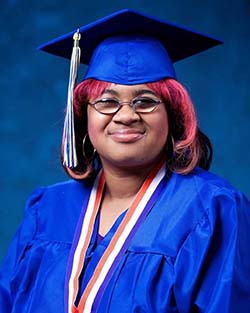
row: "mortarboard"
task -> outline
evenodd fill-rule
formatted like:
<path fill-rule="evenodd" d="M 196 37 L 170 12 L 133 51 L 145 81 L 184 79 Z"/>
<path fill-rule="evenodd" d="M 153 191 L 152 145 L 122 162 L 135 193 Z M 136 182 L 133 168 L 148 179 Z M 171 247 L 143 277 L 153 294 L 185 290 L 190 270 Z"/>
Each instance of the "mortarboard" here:
<path fill-rule="evenodd" d="M 128 9 L 124 9 L 79 28 L 81 39 L 79 43 L 81 50 L 81 55 L 80 62 L 89 66 L 87 74 L 84 78 L 89 78 L 93 75 L 96 79 L 109 81 L 122 84 L 130 84 L 143 83 L 157 80 L 168 77 L 175 78 L 173 63 L 208 49 L 222 42 L 219 40 L 184 27 L 171 23 Z M 40 46 L 38 49 L 59 56 L 70 59 L 71 58 L 74 30 Z M 130 72 L 128 68 L 133 66 L 134 70 Z M 162 74 L 160 78 L 158 73 L 159 69 Z M 143 73 L 142 77 L 138 78 L 141 72 Z M 129 73 L 125 77 L 124 72 Z M 105 64 L 113 67 L 103 66 Z M 146 61 L 146 66 L 142 61 Z"/>
<path fill-rule="evenodd" d="M 79 28 L 77 32 L 73 31 L 41 45 L 38 49 L 64 58 L 71 59 L 70 79 L 68 93 L 68 103 L 65 121 L 64 136 L 64 147 L 65 151 L 64 164 L 70 168 L 77 167 L 76 155 L 74 145 L 73 104 L 73 91 L 77 76 L 77 69 L 80 62 L 89 66 L 83 79 L 92 78 L 119 84 L 129 85 L 145 83 L 156 81 L 166 78 L 172 78 L 176 79 L 173 63 L 208 49 L 223 42 L 219 40 L 184 27 L 155 18 L 138 12 L 134 10 L 124 9 Z M 72 52 L 73 38 L 74 36 L 74 47 Z"/>

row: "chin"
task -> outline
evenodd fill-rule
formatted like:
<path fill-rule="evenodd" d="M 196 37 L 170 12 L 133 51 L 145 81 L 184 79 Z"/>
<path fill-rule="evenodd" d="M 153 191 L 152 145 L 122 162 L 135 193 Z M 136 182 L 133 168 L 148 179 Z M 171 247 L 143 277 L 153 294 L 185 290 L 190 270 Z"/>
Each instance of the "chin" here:
<path fill-rule="evenodd" d="M 135 155 L 130 154 L 132 155 L 127 154 L 126 157 L 123 153 L 123 155 L 114 157 L 114 156 L 105 160 L 104 162 L 107 163 L 107 162 L 118 168 L 135 169 L 144 168 L 148 168 L 158 160 L 158 157 L 152 158 L 148 158 L 148 155 L 145 159 L 145 154 L 143 155 L 138 155 L 138 153 Z"/>

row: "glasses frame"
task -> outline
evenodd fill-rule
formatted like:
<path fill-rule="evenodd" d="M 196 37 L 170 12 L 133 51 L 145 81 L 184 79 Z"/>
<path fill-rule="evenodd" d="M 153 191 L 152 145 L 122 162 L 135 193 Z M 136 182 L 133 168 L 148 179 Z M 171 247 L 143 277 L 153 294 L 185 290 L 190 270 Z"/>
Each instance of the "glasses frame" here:
<path fill-rule="evenodd" d="M 162 100 L 158 99 L 159 100 L 148 98 L 150 97 L 136 97 L 129 101 L 120 101 L 116 99 L 110 98 L 104 98 L 96 100 L 93 102 L 88 102 L 88 106 L 89 105 L 95 109 L 98 113 L 106 115 L 113 115 L 117 113 L 122 107 L 124 105 L 128 104 L 132 110 L 136 113 L 142 114 L 146 114 L 151 113 L 156 110 L 156 109 L 160 104 L 164 103 Z M 104 100 L 109 100 L 116 101 L 117 103 L 117 107 L 115 111 L 114 112 L 106 113 L 100 111 L 96 108 L 96 104 L 101 101 L 106 101 Z M 155 102 L 155 104 L 150 111 L 142 112 L 136 110 L 136 106 L 135 101 L 138 100 L 142 99 L 145 98 L 151 100 Z"/>

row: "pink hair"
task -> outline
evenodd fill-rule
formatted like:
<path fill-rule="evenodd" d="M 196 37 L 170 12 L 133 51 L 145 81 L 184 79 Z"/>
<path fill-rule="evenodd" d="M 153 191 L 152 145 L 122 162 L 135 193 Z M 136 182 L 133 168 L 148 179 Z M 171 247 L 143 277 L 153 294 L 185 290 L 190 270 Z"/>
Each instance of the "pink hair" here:
<path fill-rule="evenodd" d="M 185 88 L 180 83 L 173 79 L 165 79 L 160 81 L 147 84 L 149 88 L 153 90 L 166 104 L 169 117 L 170 133 L 172 137 L 174 160 L 171 166 L 173 171 L 183 174 L 189 173 L 197 164 L 199 159 L 199 151 L 197 139 L 198 128 L 197 123 L 197 119 L 193 104 L 189 95 Z"/>
<path fill-rule="evenodd" d="M 104 91 L 107 87 L 111 85 L 111 83 L 96 80 L 92 79 L 89 79 L 84 81 L 77 85 L 74 91 L 74 111 L 75 115 L 80 117 L 81 115 L 83 102 L 87 102 L 89 98 L 96 98 L 100 96 Z"/>
<path fill-rule="evenodd" d="M 177 172 L 181 174 L 186 174 L 193 170 L 195 166 L 199 165 L 208 170 L 212 156 L 212 147 L 208 138 L 198 128 L 196 115 L 193 104 L 185 88 L 175 80 L 167 78 L 157 82 L 148 83 L 147 86 L 155 92 L 164 102 L 168 113 L 169 125 L 169 136 L 166 145 L 166 155 L 168 167 L 171 171 Z M 75 124 L 76 146 L 79 165 L 76 169 L 72 170 L 66 169 L 70 176 L 74 178 L 84 178 L 90 175 L 93 171 L 93 164 L 86 161 L 82 154 L 82 141 L 87 132 L 87 105 L 89 98 L 98 98 L 111 83 L 89 79 L 82 82 L 75 88 L 74 95 L 74 108 Z"/>

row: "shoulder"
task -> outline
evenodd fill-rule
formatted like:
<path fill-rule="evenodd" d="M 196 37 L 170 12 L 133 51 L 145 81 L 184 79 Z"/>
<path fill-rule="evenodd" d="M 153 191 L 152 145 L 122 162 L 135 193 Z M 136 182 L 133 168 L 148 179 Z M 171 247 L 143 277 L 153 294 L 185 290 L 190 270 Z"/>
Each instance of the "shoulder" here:
<path fill-rule="evenodd" d="M 43 194 L 44 199 L 45 198 L 54 198 L 57 200 L 63 198 L 63 200 L 65 200 L 69 198 L 72 200 L 73 197 L 77 197 L 82 195 L 82 194 L 87 192 L 91 189 L 92 185 L 92 181 L 86 180 L 87 181 L 82 181 L 68 180 L 51 185 L 43 187 L 40 188 Z"/>
<path fill-rule="evenodd" d="M 236 219 L 242 214 L 250 214 L 250 202 L 242 192 L 238 190 L 225 179 L 217 175 L 199 168 L 196 168 L 193 172 L 186 176 L 177 175 L 176 180 L 180 188 L 178 192 L 183 192 L 185 189 L 185 199 L 189 199 L 193 204 L 195 203 L 199 205 L 193 205 L 192 208 L 200 212 L 201 218 L 205 216 L 210 222 L 214 222 L 218 219 L 223 218 L 223 222 L 226 223 L 230 217 L 235 216 Z M 178 190 L 177 186 L 176 190 Z"/>
<path fill-rule="evenodd" d="M 198 168 L 191 173 L 187 175 L 172 174 L 165 187 L 160 197 L 156 203 L 135 239 L 137 248 L 145 249 L 149 242 L 149 249 L 175 257 L 183 243 L 191 233 L 196 233 L 201 229 L 209 234 L 207 235 L 212 237 L 216 227 L 221 224 L 226 225 L 230 228 L 230 223 L 235 225 L 235 221 L 244 219 L 246 215 L 249 222 L 250 218 L 250 206 L 249 202 L 243 194 L 232 186 L 229 182 L 218 176 Z M 145 241 L 142 237 L 146 238 Z"/>
<path fill-rule="evenodd" d="M 190 173 L 186 175 L 177 174 L 173 174 L 173 179 L 181 186 L 186 186 L 184 187 L 192 188 L 198 192 L 205 188 L 214 192 L 220 191 L 221 189 L 225 190 L 229 193 L 240 192 L 225 179 L 211 172 L 202 169 L 198 167 L 197 167 Z"/>
<path fill-rule="evenodd" d="M 210 215 L 215 212 L 218 214 L 224 213 L 225 214 L 232 213 L 236 214 L 242 210 L 250 210 L 250 203 L 244 194 L 223 178 L 217 175 L 198 168 L 192 172 L 187 180 L 186 185 L 192 185 L 187 188 L 192 190 L 197 196 L 202 206 L 203 211 Z"/>
<path fill-rule="evenodd" d="M 64 205 L 69 201 L 71 201 L 80 197 L 89 192 L 90 188 L 91 190 L 92 182 L 90 181 L 79 181 L 69 180 L 65 181 L 46 186 L 39 187 L 32 191 L 30 195 L 27 200 L 27 203 L 32 205 L 33 204 L 42 203 L 46 202 L 48 206 L 57 201 L 61 202 L 62 200 Z"/>
<path fill-rule="evenodd" d="M 195 181 L 198 186 L 202 186 L 209 187 L 209 186 L 214 189 L 212 190 L 218 190 L 216 191 L 223 189 L 228 191 L 229 193 L 234 192 L 241 192 L 235 188 L 231 183 L 222 177 L 211 172 L 197 167 L 191 173 L 186 176 L 191 178 L 190 179 Z"/>
<path fill-rule="evenodd" d="M 218 202 L 222 203 L 233 202 L 237 203 L 242 201 L 248 204 L 250 204 L 246 197 L 242 192 L 238 190 L 225 179 L 217 175 L 199 168 L 195 168 L 190 174 L 186 175 L 173 174 L 172 180 L 169 185 L 174 188 L 177 196 L 183 197 L 187 199 L 192 199 L 199 202 L 201 206 L 201 211 L 208 211 L 209 207 L 213 207 Z"/>
<path fill-rule="evenodd" d="M 33 215 L 36 220 L 37 229 L 36 233 L 36 237 L 43 240 L 56 241 L 71 241 L 81 212 L 84 200 L 89 197 L 92 182 L 87 180 L 79 182 L 72 180 L 62 182 L 47 186 L 36 188 L 28 198 L 25 211 L 26 211 L 26 215 Z"/>

